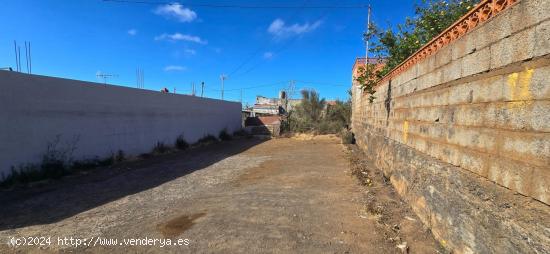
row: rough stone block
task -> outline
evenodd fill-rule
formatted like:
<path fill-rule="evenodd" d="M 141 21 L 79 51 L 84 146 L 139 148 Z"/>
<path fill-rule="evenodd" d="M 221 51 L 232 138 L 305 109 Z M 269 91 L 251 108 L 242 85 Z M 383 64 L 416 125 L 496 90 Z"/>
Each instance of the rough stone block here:
<path fill-rule="evenodd" d="M 492 158 L 488 173 L 488 178 L 492 181 L 497 183 L 505 187 L 523 194 L 526 195 L 532 194 L 530 190 L 531 184 L 531 178 L 533 174 L 533 168 L 528 166 L 523 163 L 520 163 L 516 161 L 501 157 L 499 158 Z"/>
<path fill-rule="evenodd" d="M 527 0 L 522 3 L 518 4 L 521 9 L 519 15 L 515 15 L 521 19 L 519 25 L 525 26 L 525 27 L 534 25 L 543 21 L 550 19 L 550 1 L 546 0 Z"/>
<path fill-rule="evenodd" d="M 512 27 L 518 24 L 510 21 L 511 16 L 512 18 L 512 10 L 506 10 L 484 24 L 478 27 L 471 32 L 475 40 L 475 46 L 477 50 L 483 49 L 500 40 L 511 35 L 512 33 Z"/>
<path fill-rule="evenodd" d="M 462 66 L 463 61 L 461 57 L 460 59 L 453 60 L 453 61 L 444 67 L 442 69 L 442 78 L 441 83 L 444 83 L 452 81 L 458 79 L 462 77 L 462 72 L 463 64 Z"/>
<path fill-rule="evenodd" d="M 435 59 L 435 64 L 436 68 L 438 68 L 448 64 L 452 59 L 452 47 L 451 45 L 447 45 L 442 48 L 434 55 Z"/>
<path fill-rule="evenodd" d="M 533 173 L 532 190 L 532 196 L 536 199 L 548 204 L 550 203 L 550 170 L 547 166 L 546 168 L 534 168 Z"/>
<path fill-rule="evenodd" d="M 450 44 L 452 48 L 452 60 L 455 60 L 463 57 L 472 53 L 476 51 L 476 45 L 475 41 L 476 37 L 475 34 L 471 33 L 466 33 L 466 34 L 459 38 L 455 41 Z"/>
<path fill-rule="evenodd" d="M 550 54 L 550 20 L 549 20 L 540 24 L 535 28 L 535 32 L 536 36 L 534 57 Z"/>
<path fill-rule="evenodd" d="M 468 55 L 463 58 L 463 72 L 462 76 L 466 77 L 475 74 L 481 73 L 489 70 L 491 53 L 490 48 L 484 48 Z"/>
<path fill-rule="evenodd" d="M 471 90 L 469 92 L 468 96 L 469 100 L 468 101 L 469 103 L 490 102 L 500 101 L 504 100 L 503 89 L 506 84 L 506 81 L 503 75 L 491 77 L 488 78 L 474 81 L 469 84 Z"/>
<path fill-rule="evenodd" d="M 491 69 L 495 69 L 513 63 L 522 61 L 534 57 L 535 37 L 535 29 L 534 27 L 515 34 L 496 43 L 491 46 Z"/>

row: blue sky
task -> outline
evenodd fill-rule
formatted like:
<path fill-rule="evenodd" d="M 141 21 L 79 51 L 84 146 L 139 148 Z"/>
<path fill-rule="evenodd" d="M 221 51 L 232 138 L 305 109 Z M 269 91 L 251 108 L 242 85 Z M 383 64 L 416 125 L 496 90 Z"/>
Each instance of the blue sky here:
<path fill-rule="evenodd" d="M 179 93 L 190 93 L 192 83 L 205 82 L 205 95 L 214 98 L 220 98 L 220 74 L 230 75 L 225 82 L 225 99 L 239 101 L 241 88 L 258 87 L 253 89 L 244 89 L 244 103 L 253 104 L 256 94 L 275 98 L 279 90 L 288 86 L 288 80 L 297 80 L 296 89 L 314 88 L 326 99 L 346 98 L 351 79 L 351 68 L 356 57 L 365 54 L 361 35 L 366 21 L 366 9 L 266 9 L 212 8 L 198 7 L 191 4 L 282 5 L 298 6 L 303 5 L 364 5 L 366 1 L 349 0 L 291 1 L 230 1 L 224 0 L 182 1 L 192 5 L 178 4 L 146 4 L 105 2 L 101 0 L 0 0 L 0 67 L 15 66 L 13 39 L 22 45 L 22 64 L 25 71 L 24 41 L 32 41 L 32 69 L 35 74 L 98 82 L 96 75 L 98 71 L 119 75 L 108 83 L 136 87 L 136 67 L 145 71 L 145 88 L 155 90 L 166 87 Z M 383 25 L 399 23 L 414 13 L 414 1 L 394 1 L 372 0 L 373 21 Z"/>

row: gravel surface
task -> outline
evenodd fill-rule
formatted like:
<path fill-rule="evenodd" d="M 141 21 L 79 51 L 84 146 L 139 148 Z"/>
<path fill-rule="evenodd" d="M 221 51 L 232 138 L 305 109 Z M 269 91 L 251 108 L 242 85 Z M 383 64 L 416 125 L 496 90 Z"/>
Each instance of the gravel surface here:
<path fill-rule="evenodd" d="M 20 252 L 24 253 L 63 252 L 122 253 L 130 252 L 147 253 L 167 252 L 176 253 L 395 253 L 399 251 L 395 243 L 389 240 L 376 219 L 365 215 L 365 190 L 351 174 L 349 162 L 343 146 L 333 137 L 323 136 L 310 139 L 283 138 L 270 140 L 240 139 L 138 161 L 127 162 L 108 168 L 100 169 L 29 188 L 0 192 L 0 238 L 4 244 L 0 245 L 0 253 Z M 9 247 L 6 243 L 13 237 L 51 237 L 51 244 L 42 247 L 32 246 Z M 59 245 L 58 238 L 86 239 L 78 247 L 68 244 Z M 129 238 L 144 242 L 160 239 L 153 246 L 127 246 Z M 436 244 L 432 238 L 427 237 L 422 251 L 436 252 Z M 409 227 L 424 236 L 420 222 Z M 104 246 L 115 240 L 115 246 Z M 169 239 L 172 245 L 162 246 Z M 411 222 L 415 215 L 407 215 Z"/>

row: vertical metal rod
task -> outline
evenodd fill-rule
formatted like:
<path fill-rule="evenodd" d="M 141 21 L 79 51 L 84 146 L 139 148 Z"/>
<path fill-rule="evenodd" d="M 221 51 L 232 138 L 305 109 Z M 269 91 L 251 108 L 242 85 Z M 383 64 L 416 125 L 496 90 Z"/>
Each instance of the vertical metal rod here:
<path fill-rule="evenodd" d="M 223 101 L 224 97 L 224 81 L 227 77 L 223 74 L 220 75 L 221 83 L 221 98 Z"/>
<path fill-rule="evenodd" d="M 17 44 L 15 40 L 14 41 L 14 47 L 15 53 L 16 67 L 16 71 L 19 71 L 18 59 L 17 52 Z"/>
<path fill-rule="evenodd" d="M 204 81 L 201 83 L 201 99 L 203 97 L 204 87 L 205 86 Z"/>
<path fill-rule="evenodd" d="M 32 74 L 32 60 L 31 47 L 31 43 L 29 40 L 28 44 L 29 50 L 29 74 Z"/>
<path fill-rule="evenodd" d="M 367 26 L 367 34 L 371 33 L 370 32 L 370 25 L 371 7 L 369 3 L 368 9 Z M 369 57 L 369 39 L 367 36 L 366 45 L 366 50 L 365 61 L 366 65 L 364 66 L 367 66 Z"/>
<path fill-rule="evenodd" d="M 22 70 L 21 65 L 21 57 L 20 50 L 20 46 L 17 47 L 18 54 L 18 58 L 19 64 L 18 62 L 19 68 L 19 72 L 23 71 Z"/>
<path fill-rule="evenodd" d="M 27 41 L 23 42 L 25 43 L 25 51 L 26 63 L 27 73 L 30 74 L 29 61 L 28 50 Z"/>

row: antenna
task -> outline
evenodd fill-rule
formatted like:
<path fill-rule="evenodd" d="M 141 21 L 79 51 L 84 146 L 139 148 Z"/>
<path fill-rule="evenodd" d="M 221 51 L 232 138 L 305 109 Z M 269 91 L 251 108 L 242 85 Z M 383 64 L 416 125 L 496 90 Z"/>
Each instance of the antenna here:
<path fill-rule="evenodd" d="M 242 107 L 243 97 L 243 90 L 241 87 L 240 92 L 240 101 Z"/>
<path fill-rule="evenodd" d="M 27 73 L 30 74 L 29 59 L 29 53 L 27 43 L 27 41 L 23 42 L 25 43 L 25 51 L 26 63 Z"/>
<path fill-rule="evenodd" d="M 20 50 L 20 46 L 17 46 L 18 61 L 19 71 L 20 72 L 22 71 L 21 64 L 21 57 Z"/>
<path fill-rule="evenodd" d="M 31 48 L 31 43 L 29 40 L 28 44 L 29 50 L 28 48 L 29 56 L 29 74 L 32 74 L 32 63 Z"/>
<path fill-rule="evenodd" d="M 136 68 L 136 87 L 142 89 L 144 88 L 144 76 L 143 71 L 140 67 Z"/>
<path fill-rule="evenodd" d="M 104 84 L 107 85 L 107 79 L 110 78 L 118 77 L 118 75 L 116 74 L 111 74 L 103 73 L 100 71 L 99 70 L 96 74 L 96 77 L 103 79 Z"/>
<path fill-rule="evenodd" d="M 370 25 L 371 7 L 369 3 L 368 8 L 367 24 L 367 28 L 366 33 L 369 34 L 370 32 Z M 366 46 L 365 62 L 365 66 L 367 66 L 369 57 L 369 38 L 367 35 Z"/>
<path fill-rule="evenodd" d="M 17 43 L 14 39 L 14 47 L 15 53 L 16 67 L 16 71 L 19 72 L 19 63 L 18 58 L 17 47 Z"/>
<path fill-rule="evenodd" d="M 220 75 L 221 83 L 221 98 L 223 101 L 224 97 L 224 80 L 227 79 L 227 76 L 223 74 Z"/>

